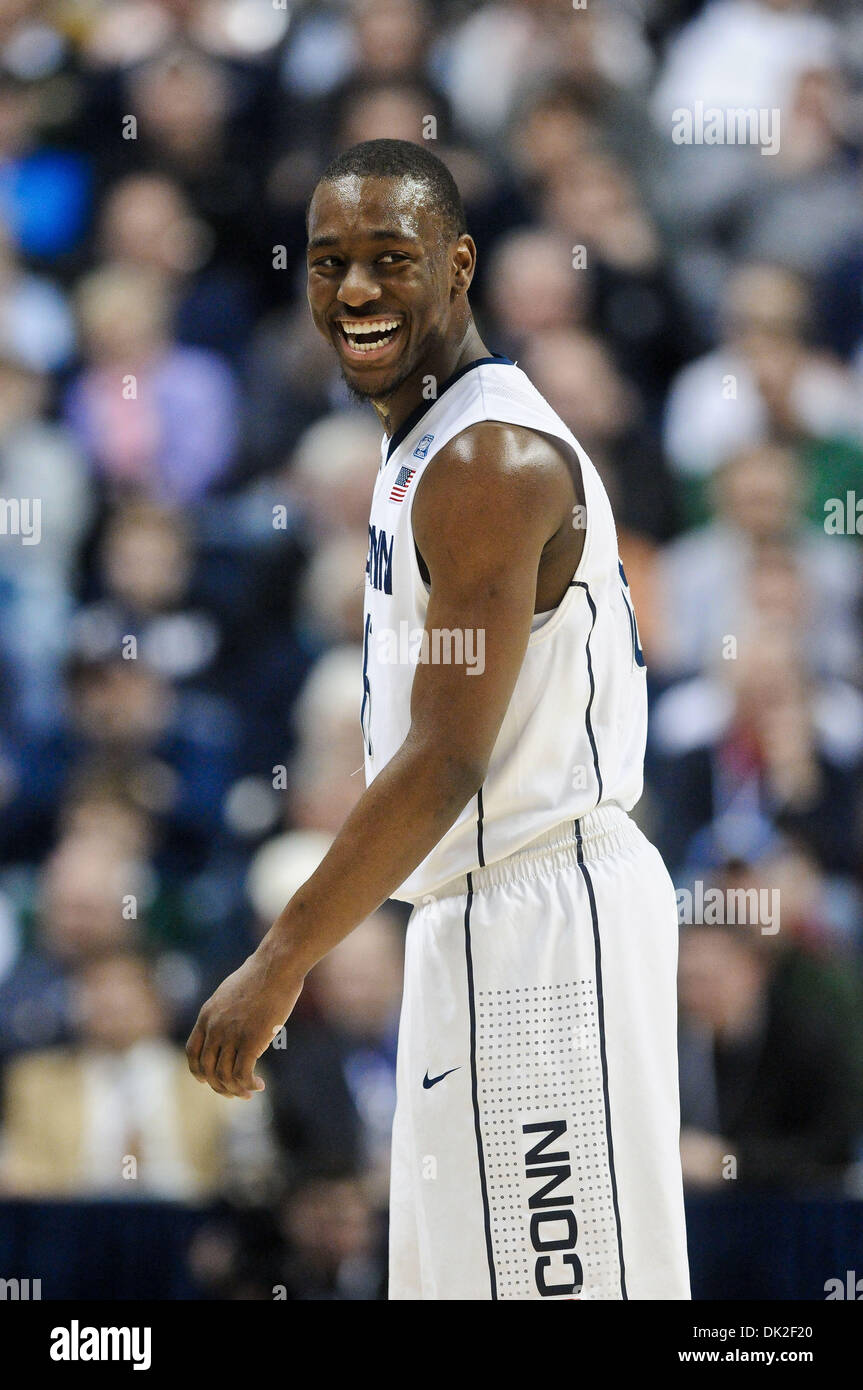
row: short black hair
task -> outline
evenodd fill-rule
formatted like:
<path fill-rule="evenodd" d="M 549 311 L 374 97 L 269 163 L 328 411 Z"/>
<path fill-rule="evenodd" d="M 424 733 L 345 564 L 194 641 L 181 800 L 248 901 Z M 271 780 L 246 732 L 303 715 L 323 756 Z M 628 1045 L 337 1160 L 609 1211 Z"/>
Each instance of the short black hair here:
<path fill-rule="evenodd" d="M 344 176 L 412 177 L 425 185 L 431 203 L 439 214 L 446 239 L 451 241 L 467 232 L 466 219 L 461 196 L 452 174 L 443 161 L 423 146 L 407 140 L 381 138 L 358 143 L 333 159 L 325 169 L 317 184 L 334 181 Z M 305 218 L 308 224 L 308 205 Z"/>

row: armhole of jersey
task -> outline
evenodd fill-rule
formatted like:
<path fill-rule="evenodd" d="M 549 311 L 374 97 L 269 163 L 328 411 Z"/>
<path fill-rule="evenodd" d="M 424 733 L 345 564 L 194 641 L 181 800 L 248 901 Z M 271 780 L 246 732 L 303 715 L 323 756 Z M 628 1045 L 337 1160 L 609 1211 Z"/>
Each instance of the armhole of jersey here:
<path fill-rule="evenodd" d="M 584 577 L 583 573 L 595 524 L 594 518 L 595 506 L 589 501 L 588 492 L 587 470 L 584 465 L 586 460 L 578 447 L 563 437 L 547 430 L 526 426 L 559 446 L 563 446 L 577 465 L 584 501 L 576 504 L 576 508 L 583 508 L 584 514 L 583 520 L 584 540 L 578 564 L 570 577 L 569 584 Z M 573 510 L 572 525 L 576 523 L 575 509 Z"/>
<path fill-rule="evenodd" d="M 590 484 L 588 480 L 589 470 L 585 466 L 586 458 L 577 446 L 562 436 L 537 427 L 525 426 L 548 439 L 558 446 L 564 446 L 578 467 L 584 503 L 577 503 L 584 511 L 583 523 L 584 541 L 579 561 L 568 582 L 567 588 L 555 609 L 551 610 L 551 616 L 537 628 L 531 631 L 528 640 L 528 648 L 532 648 L 553 635 L 562 623 L 566 613 L 573 602 L 586 573 L 588 554 L 596 523 L 596 501 L 589 498 Z"/>
<path fill-rule="evenodd" d="M 530 634 L 529 645 L 544 636 L 557 626 L 559 614 L 568 603 L 573 585 L 583 578 L 595 523 L 596 503 L 590 500 L 589 470 L 585 465 L 589 461 L 578 446 L 562 436 L 547 429 L 518 420 L 511 420 L 491 415 L 468 423 L 445 440 L 441 447 L 445 447 L 463 432 L 476 424 L 495 423 L 525 428 L 567 450 L 578 466 L 584 503 L 577 504 L 584 507 L 584 543 L 578 564 L 570 579 L 567 590 L 547 620 Z M 409 523 L 411 539 L 411 569 L 415 592 L 427 603 L 431 587 L 423 580 L 417 556 L 417 546 L 413 530 L 413 506 L 420 484 L 409 492 Z M 439 449 L 428 462 L 430 466 Z"/>

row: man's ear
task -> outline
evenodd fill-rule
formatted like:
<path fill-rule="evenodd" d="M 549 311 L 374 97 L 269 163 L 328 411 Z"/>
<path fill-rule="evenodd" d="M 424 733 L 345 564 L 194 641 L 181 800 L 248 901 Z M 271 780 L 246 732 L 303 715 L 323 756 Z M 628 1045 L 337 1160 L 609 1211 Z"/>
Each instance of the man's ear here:
<path fill-rule="evenodd" d="M 475 244 L 469 235 L 463 234 L 457 241 L 452 253 L 453 278 L 452 282 L 454 290 L 459 293 L 466 293 L 472 281 L 476 264 L 476 249 Z"/>

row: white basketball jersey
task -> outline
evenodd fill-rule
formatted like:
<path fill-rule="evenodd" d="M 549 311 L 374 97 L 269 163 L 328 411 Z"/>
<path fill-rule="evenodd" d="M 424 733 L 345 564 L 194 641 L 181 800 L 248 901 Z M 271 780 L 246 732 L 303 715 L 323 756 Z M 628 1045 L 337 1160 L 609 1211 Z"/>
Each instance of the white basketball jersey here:
<path fill-rule="evenodd" d="M 613 803 L 628 811 L 641 796 L 647 719 L 646 677 L 632 602 L 617 550 L 617 538 L 610 503 L 598 473 L 570 431 L 517 366 L 504 356 L 482 358 L 460 369 L 382 445 L 382 459 L 371 504 L 364 612 L 362 721 L 367 786 L 396 753 L 409 733 L 411 688 L 418 660 L 460 660 L 481 670 L 481 635 L 431 634 L 423 647 L 429 588 L 419 572 L 410 514 L 418 483 L 440 449 L 467 427 L 482 421 L 501 421 L 564 440 L 580 459 L 587 519 L 577 508 L 573 522 L 586 528 L 583 555 L 561 602 L 531 634 L 517 681 L 491 755 L 485 782 L 436 846 L 393 895 L 408 902 L 418 902 L 457 876 L 510 855 L 564 820 L 580 817 L 597 806 Z M 482 682 L 481 673 L 465 677 Z"/>

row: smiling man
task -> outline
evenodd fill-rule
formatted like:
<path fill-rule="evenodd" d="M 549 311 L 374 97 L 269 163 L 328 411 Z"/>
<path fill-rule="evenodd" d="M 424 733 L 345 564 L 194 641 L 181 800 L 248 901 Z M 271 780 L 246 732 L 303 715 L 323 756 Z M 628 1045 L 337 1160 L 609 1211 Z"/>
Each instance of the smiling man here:
<path fill-rule="evenodd" d="M 308 212 L 308 297 L 315 325 L 332 344 L 352 394 L 373 404 L 385 432 L 372 501 L 365 583 L 361 716 L 367 787 L 320 866 L 289 902 L 257 950 L 205 1003 L 187 1048 L 192 1073 L 222 1094 L 247 1098 L 263 1087 L 253 1065 L 291 1012 L 313 964 L 390 896 L 413 904 L 407 937 L 391 1190 L 390 1297 L 397 1299 L 687 1299 L 689 1294 L 678 1143 L 676 1036 L 677 913 L 674 890 L 660 857 L 627 814 L 641 794 L 646 727 L 645 669 L 609 503 L 597 473 L 576 440 L 516 365 L 484 347 L 467 300 L 476 260 L 456 185 L 445 166 L 420 145 L 378 139 L 352 148 L 329 165 L 313 193 Z M 404 649 L 402 631 L 425 638 Z"/>

